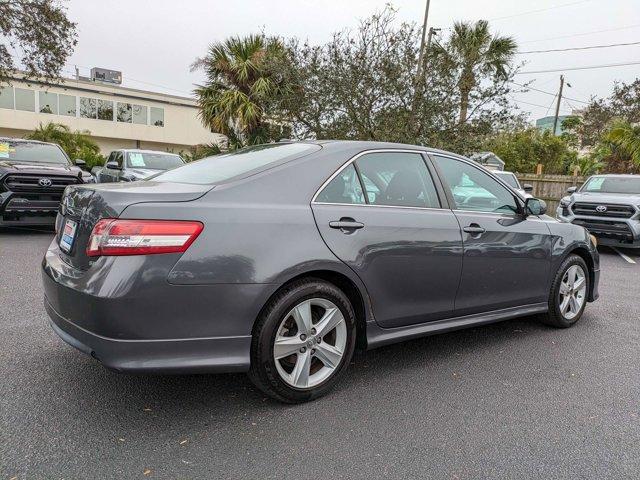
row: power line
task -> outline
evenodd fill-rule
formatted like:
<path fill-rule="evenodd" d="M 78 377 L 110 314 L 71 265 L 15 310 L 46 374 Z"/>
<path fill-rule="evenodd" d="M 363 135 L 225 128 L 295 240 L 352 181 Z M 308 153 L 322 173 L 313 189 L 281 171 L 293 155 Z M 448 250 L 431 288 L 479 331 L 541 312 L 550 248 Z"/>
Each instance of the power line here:
<path fill-rule="evenodd" d="M 573 38 L 579 36 L 585 36 L 594 34 L 610 32 L 636 28 L 640 27 L 640 24 L 635 24 L 626 26 L 600 30 L 591 31 L 559 36 L 533 40 L 521 41 L 517 43 L 523 44 L 539 42 L 553 40 L 569 38 Z"/>
<path fill-rule="evenodd" d="M 621 66 L 640 65 L 640 61 L 633 62 L 626 62 L 609 64 L 595 65 L 589 66 L 569 67 L 554 69 L 533 71 L 515 72 L 516 75 L 549 73 L 569 71 L 582 70 L 596 69 L 617 67 Z"/>
<path fill-rule="evenodd" d="M 574 5 L 586 3 L 593 0 L 579 0 L 581 1 L 576 1 L 568 3 L 550 6 L 550 7 L 527 11 L 515 14 L 498 17 L 492 18 L 488 21 L 493 21 L 507 19 L 537 13 L 554 9 L 566 7 Z"/>
<path fill-rule="evenodd" d="M 513 84 L 527 89 L 530 90 L 542 93 L 553 96 L 554 98 L 557 94 L 557 92 L 551 92 L 534 87 L 519 83 L 512 81 L 509 82 Z M 564 96 L 562 97 L 576 102 L 585 104 L 589 104 L 590 102 Z"/>
<path fill-rule="evenodd" d="M 606 48 L 624 46 L 640 45 L 640 41 L 636 41 L 638 42 L 618 43 L 614 44 L 596 45 L 580 47 L 575 47 L 556 49 L 539 50 L 521 51 L 517 52 L 517 54 L 531 54 L 553 52 L 560 52 L 571 51 L 586 50 Z"/>

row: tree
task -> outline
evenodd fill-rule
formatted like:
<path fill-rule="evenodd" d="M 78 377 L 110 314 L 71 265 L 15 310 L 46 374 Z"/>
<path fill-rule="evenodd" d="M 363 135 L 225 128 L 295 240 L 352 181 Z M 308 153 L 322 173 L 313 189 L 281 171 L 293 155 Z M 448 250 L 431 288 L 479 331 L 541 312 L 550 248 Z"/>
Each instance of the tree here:
<path fill-rule="evenodd" d="M 527 173 L 535 171 L 536 164 L 544 164 L 544 173 L 559 174 L 569 173 L 569 166 L 576 164 L 578 158 L 577 153 L 564 138 L 552 135 L 550 131 L 542 132 L 535 128 L 530 128 L 503 132 L 485 141 L 484 149 L 493 152 L 505 161 L 505 170 Z"/>
<path fill-rule="evenodd" d="M 58 0 L 1 0 L 0 8 L 0 83 L 6 82 L 14 71 L 19 68 L 24 71 L 27 78 L 40 78 L 50 81 L 58 79 L 60 71 L 77 43 L 76 24 L 68 19 L 65 10 Z M 10 50 L 16 52 L 17 62 L 12 57 Z"/>
<path fill-rule="evenodd" d="M 92 140 L 88 131 L 73 131 L 66 125 L 51 122 L 45 125 L 41 124 L 32 132 L 25 137 L 29 139 L 54 143 L 58 144 L 67 154 L 72 160 L 81 159 L 87 163 L 87 168 L 89 169 L 97 165 L 103 165 L 105 160 L 101 154 L 98 145 Z"/>
<path fill-rule="evenodd" d="M 455 71 L 458 79 L 457 84 L 460 97 L 459 124 L 467 123 L 471 96 L 483 78 L 491 78 L 495 80 L 506 80 L 510 77 L 508 72 L 513 58 L 517 50 L 517 45 L 514 39 L 510 37 L 492 36 L 489 29 L 489 23 L 485 20 L 479 20 L 474 24 L 463 22 L 455 22 L 452 34 L 445 46 L 436 44 L 435 51 L 446 58 L 451 69 Z"/>
<path fill-rule="evenodd" d="M 206 75 L 206 83 L 196 88 L 195 92 L 200 109 L 199 115 L 204 125 L 227 136 L 230 148 L 266 142 L 281 136 L 285 129 L 275 116 L 273 105 L 275 101 L 287 88 L 285 77 L 274 68 L 278 57 L 284 55 L 283 45 L 278 39 L 257 35 L 250 35 L 246 37 L 232 37 L 221 43 L 215 43 L 210 46 L 207 55 L 193 64 L 194 69 L 202 68 Z"/>
<path fill-rule="evenodd" d="M 289 94 L 283 97 L 280 106 L 290 120 L 294 136 L 302 138 L 331 138 L 385 141 L 424 144 L 469 154 L 477 149 L 485 138 L 498 130 L 523 123 L 509 102 L 510 81 L 513 70 L 505 67 L 505 76 L 488 75 L 487 70 L 477 69 L 475 85 L 468 99 L 469 110 L 464 126 L 459 123 L 460 96 L 457 90 L 459 73 L 443 46 L 437 55 L 431 48 L 425 59 L 426 82 L 415 82 L 415 72 L 419 56 L 420 30 L 412 23 L 397 23 L 394 9 L 388 6 L 383 10 L 362 21 L 355 31 L 345 30 L 335 33 L 330 41 L 321 45 L 311 45 L 294 39 L 287 42 L 286 65 L 280 70 L 289 72 L 292 87 Z"/>

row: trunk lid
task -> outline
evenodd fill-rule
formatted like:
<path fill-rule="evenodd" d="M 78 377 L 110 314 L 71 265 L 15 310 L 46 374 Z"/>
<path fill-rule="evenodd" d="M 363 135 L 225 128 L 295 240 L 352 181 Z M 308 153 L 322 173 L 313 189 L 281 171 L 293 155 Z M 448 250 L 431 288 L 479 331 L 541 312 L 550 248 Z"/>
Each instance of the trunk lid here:
<path fill-rule="evenodd" d="M 67 188 L 61 202 L 60 209 L 56 224 L 56 238 L 59 245 L 65 229 L 65 223 L 69 220 L 75 223 L 75 231 L 71 247 L 67 253 L 61 248 L 61 257 L 68 264 L 76 268 L 84 270 L 90 266 L 90 260 L 86 253 L 86 248 L 90 234 L 97 221 L 103 218 L 118 218 L 125 208 L 133 204 L 165 202 L 188 202 L 198 199 L 214 187 L 210 185 L 201 185 L 147 181 L 144 182 L 100 184 L 71 186 Z"/>

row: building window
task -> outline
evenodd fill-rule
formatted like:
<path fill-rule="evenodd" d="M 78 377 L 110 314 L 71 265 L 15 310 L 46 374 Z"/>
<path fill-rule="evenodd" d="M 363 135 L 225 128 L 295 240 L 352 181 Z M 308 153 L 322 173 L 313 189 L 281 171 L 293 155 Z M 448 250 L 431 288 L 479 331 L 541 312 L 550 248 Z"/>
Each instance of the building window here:
<path fill-rule="evenodd" d="M 105 120 L 113 121 L 114 117 L 114 110 L 113 101 L 99 100 L 97 102 L 97 115 L 98 119 Z"/>
<path fill-rule="evenodd" d="M 80 116 L 84 118 L 93 118 L 93 119 L 97 118 L 97 113 L 96 100 L 91 98 L 84 97 L 80 97 Z"/>
<path fill-rule="evenodd" d="M 137 105 L 133 104 L 132 107 L 132 118 L 134 124 L 140 124 L 147 125 L 147 106 Z"/>
<path fill-rule="evenodd" d="M 69 116 L 76 117 L 76 97 L 68 95 L 60 94 L 59 97 L 59 115 Z"/>
<path fill-rule="evenodd" d="M 14 102 L 13 87 L 5 87 L 0 89 L 0 108 L 9 109 L 14 109 Z"/>
<path fill-rule="evenodd" d="M 49 114 L 58 114 L 58 95 L 54 93 L 39 91 L 39 112 Z"/>
<path fill-rule="evenodd" d="M 150 125 L 162 127 L 164 126 L 164 109 L 156 107 L 150 107 Z"/>
<path fill-rule="evenodd" d="M 132 123 L 132 105 L 128 103 L 123 103 L 117 102 L 117 121 L 125 123 Z"/>
<path fill-rule="evenodd" d="M 26 89 L 15 88 L 15 109 L 19 110 L 35 112 L 35 91 Z"/>

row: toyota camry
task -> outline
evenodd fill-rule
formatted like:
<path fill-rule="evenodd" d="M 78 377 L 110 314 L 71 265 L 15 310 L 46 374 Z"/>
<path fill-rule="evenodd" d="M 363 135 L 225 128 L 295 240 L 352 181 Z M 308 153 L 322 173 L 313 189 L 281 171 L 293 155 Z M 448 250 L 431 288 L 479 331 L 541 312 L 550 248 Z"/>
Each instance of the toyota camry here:
<path fill-rule="evenodd" d="M 42 262 L 46 306 L 53 330 L 68 343 L 117 371 L 186 373 L 195 372 L 247 372 L 259 389 L 280 401 L 294 403 L 314 399 L 326 393 L 346 370 L 356 347 L 369 349 L 408 339 L 524 316 L 536 316 L 553 327 L 568 328 L 580 319 L 587 303 L 598 297 L 599 259 L 594 240 L 582 226 L 559 222 L 546 215 L 544 201 L 525 197 L 476 163 L 458 155 L 419 146 L 371 142 L 319 141 L 287 142 L 256 146 L 184 165 L 141 182 L 67 186 L 56 221 L 57 232 Z"/>

